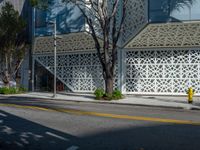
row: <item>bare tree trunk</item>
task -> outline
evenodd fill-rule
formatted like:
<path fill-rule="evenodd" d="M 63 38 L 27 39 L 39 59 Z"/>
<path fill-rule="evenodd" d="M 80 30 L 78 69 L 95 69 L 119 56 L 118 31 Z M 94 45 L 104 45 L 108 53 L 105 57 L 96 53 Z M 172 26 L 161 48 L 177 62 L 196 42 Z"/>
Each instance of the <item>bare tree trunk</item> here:
<path fill-rule="evenodd" d="M 107 94 L 112 95 L 113 93 L 113 80 L 114 82 L 113 77 L 107 77 L 105 80 L 106 92 Z"/>
<path fill-rule="evenodd" d="M 109 63 L 111 62 L 107 62 L 107 65 L 105 66 L 105 70 L 103 70 L 104 74 L 105 86 L 105 91 L 108 95 L 112 95 L 113 94 L 113 90 L 114 76 L 114 72 L 112 68 L 112 64 Z"/>
<path fill-rule="evenodd" d="M 4 75 L 3 80 L 3 81 L 6 87 L 9 87 L 10 79 L 10 77 L 7 69 L 6 71 L 5 69 L 4 73 L 3 77 Z"/>
<path fill-rule="evenodd" d="M 8 56 L 9 55 L 5 54 L 5 69 L 3 73 L 3 81 L 6 87 L 9 87 L 10 79 L 10 77 L 8 69 Z"/>

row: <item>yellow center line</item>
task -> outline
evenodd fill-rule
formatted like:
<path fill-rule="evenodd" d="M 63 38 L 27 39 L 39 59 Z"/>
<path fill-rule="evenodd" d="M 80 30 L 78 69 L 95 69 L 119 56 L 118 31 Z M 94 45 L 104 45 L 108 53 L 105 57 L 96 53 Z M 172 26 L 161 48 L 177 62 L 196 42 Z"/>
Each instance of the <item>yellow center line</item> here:
<path fill-rule="evenodd" d="M 103 113 L 88 111 L 77 110 L 71 109 L 58 108 L 56 109 L 47 108 L 36 106 L 19 105 L 15 104 L 0 104 L 0 106 L 5 106 L 19 108 L 31 109 L 45 111 L 57 112 L 61 112 L 68 113 L 76 115 L 91 116 L 103 117 L 110 118 L 121 119 L 132 120 L 145 121 L 154 122 L 167 123 L 178 124 L 193 125 L 200 126 L 200 122 L 196 122 L 189 120 L 185 120 L 167 119 L 159 118 L 149 117 L 137 116 L 121 115 L 115 114 Z"/>
<path fill-rule="evenodd" d="M 46 108 L 42 107 L 34 106 L 23 105 L 11 104 L 0 104 L 0 106 L 14 107 L 17 108 L 21 108 L 25 109 L 23 108 L 28 109 L 38 110 L 45 111 L 53 111 L 53 109 Z"/>

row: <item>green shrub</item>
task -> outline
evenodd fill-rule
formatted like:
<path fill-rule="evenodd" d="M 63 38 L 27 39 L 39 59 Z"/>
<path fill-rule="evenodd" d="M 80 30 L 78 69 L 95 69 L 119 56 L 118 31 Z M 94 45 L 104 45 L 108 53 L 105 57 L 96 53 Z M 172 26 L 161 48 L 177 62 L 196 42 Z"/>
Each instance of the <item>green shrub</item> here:
<path fill-rule="evenodd" d="M 123 97 L 123 96 L 120 90 L 116 89 L 113 91 L 112 99 L 119 100 L 117 99 L 122 99 Z"/>
<path fill-rule="evenodd" d="M 24 93 L 28 91 L 27 89 L 21 86 L 18 88 L 19 93 Z"/>
<path fill-rule="evenodd" d="M 1 89 L 0 87 L 0 94 L 17 94 L 17 90 L 18 92 L 17 88 L 11 87 L 10 88 L 6 87 L 2 87 Z"/>
<path fill-rule="evenodd" d="M 27 91 L 27 89 L 22 87 L 17 88 L 13 87 L 8 87 L 10 88 L 6 87 L 2 87 L 1 89 L 0 87 L 0 94 L 6 94 L 4 95 L 11 94 L 18 94 L 23 93 Z"/>
<path fill-rule="evenodd" d="M 113 92 L 113 94 L 109 94 L 105 93 L 104 89 L 100 88 L 96 89 L 94 93 L 95 97 L 95 99 L 99 100 L 103 99 L 101 100 L 116 100 L 124 98 L 123 97 L 123 96 L 120 90 L 115 89 Z"/>
<path fill-rule="evenodd" d="M 8 89 L 9 93 L 7 94 L 17 94 L 18 93 L 18 89 L 13 87 L 8 88 L 9 90 Z"/>
<path fill-rule="evenodd" d="M 113 99 L 113 95 L 111 94 L 106 94 L 108 93 L 104 94 L 104 98 L 103 96 L 104 100 L 112 100 Z"/>
<path fill-rule="evenodd" d="M 4 87 L 0 88 L 0 94 L 9 94 L 9 89 L 7 87 Z"/>
<path fill-rule="evenodd" d="M 100 88 L 97 88 L 94 93 L 96 99 L 100 100 L 101 99 L 102 99 L 105 94 L 104 89 Z"/>

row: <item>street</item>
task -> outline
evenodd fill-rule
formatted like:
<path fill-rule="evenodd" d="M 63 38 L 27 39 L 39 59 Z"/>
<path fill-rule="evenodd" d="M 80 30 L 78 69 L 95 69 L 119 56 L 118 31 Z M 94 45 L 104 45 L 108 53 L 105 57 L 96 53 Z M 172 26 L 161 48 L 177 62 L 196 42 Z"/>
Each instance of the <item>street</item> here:
<path fill-rule="evenodd" d="M 145 107 L 124 105 L 106 104 L 80 102 L 73 102 L 61 100 L 52 100 L 27 98 L 11 97 L 0 97 L 0 150 L 200 150 L 200 111 L 178 109 Z"/>

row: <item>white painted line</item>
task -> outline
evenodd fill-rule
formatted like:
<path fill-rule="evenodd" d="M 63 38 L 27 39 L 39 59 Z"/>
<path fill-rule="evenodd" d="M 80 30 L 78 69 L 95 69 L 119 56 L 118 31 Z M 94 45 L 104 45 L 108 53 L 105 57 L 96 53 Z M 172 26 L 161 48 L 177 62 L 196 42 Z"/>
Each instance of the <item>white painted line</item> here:
<path fill-rule="evenodd" d="M 46 132 L 46 134 L 51 136 L 65 141 L 69 141 L 69 139 L 63 137 L 50 132 Z"/>
<path fill-rule="evenodd" d="M 2 113 L 0 113 L 0 116 L 6 117 L 8 116 Z"/>
<path fill-rule="evenodd" d="M 66 149 L 67 150 L 76 150 L 80 148 L 77 146 L 72 146 Z"/>

